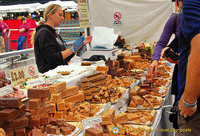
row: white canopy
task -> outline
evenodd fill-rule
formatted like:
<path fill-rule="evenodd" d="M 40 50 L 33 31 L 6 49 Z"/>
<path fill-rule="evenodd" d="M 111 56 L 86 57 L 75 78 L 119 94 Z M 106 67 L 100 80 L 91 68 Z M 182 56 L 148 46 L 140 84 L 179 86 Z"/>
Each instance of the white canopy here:
<path fill-rule="evenodd" d="M 0 6 L 0 13 L 11 12 L 34 12 L 36 8 L 42 6 L 42 4 L 40 3 L 36 3 L 32 4 L 24 4 L 12 5 L 4 6 Z"/>
<path fill-rule="evenodd" d="M 69 11 L 76 11 L 77 3 L 76 3 L 73 1 L 50 1 L 47 3 L 43 4 L 39 3 L 29 4 L 24 4 L 12 5 L 4 6 L 0 6 L 0 13 L 11 12 L 27 12 L 42 11 L 50 4 L 57 4 L 61 5 L 62 9 L 69 9 Z"/>

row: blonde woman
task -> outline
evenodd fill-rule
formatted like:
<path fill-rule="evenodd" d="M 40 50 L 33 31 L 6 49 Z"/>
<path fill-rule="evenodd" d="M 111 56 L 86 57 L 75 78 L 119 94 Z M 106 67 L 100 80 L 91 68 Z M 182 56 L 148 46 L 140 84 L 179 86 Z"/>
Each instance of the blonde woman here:
<path fill-rule="evenodd" d="M 73 57 L 75 52 L 79 49 L 84 42 L 84 37 L 82 36 L 78 38 L 70 49 L 65 49 L 65 44 L 61 37 L 56 33 L 55 28 L 61 25 L 61 24 L 64 20 L 63 13 L 61 6 L 57 4 L 52 4 L 48 6 L 47 6 L 45 10 L 43 15 L 44 19 L 43 23 L 39 23 L 41 24 L 36 28 L 36 32 L 33 37 L 34 41 L 34 50 L 35 54 L 36 62 L 39 72 L 43 73 L 55 68 L 59 65 L 67 65 L 68 61 Z"/>

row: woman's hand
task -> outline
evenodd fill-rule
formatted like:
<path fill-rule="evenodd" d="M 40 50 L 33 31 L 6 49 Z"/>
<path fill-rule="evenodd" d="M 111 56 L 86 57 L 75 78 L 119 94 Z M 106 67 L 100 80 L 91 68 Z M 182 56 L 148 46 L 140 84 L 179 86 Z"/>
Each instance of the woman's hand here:
<path fill-rule="evenodd" d="M 161 53 L 161 57 L 168 61 L 168 62 L 178 64 L 178 60 L 174 60 L 168 57 L 166 57 L 165 58 L 164 53 L 169 47 L 164 47 L 166 48 L 162 49 Z M 179 55 L 179 54 L 178 53 L 178 55 Z"/>
<path fill-rule="evenodd" d="M 157 60 L 153 60 L 151 64 L 149 66 L 149 70 L 148 75 L 152 75 L 156 74 L 158 65 L 158 61 Z"/>
<path fill-rule="evenodd" d="M 83 46 L 85 38 L 86 37 L 82 36 L 78 38 L 74 43 L 72 47 L 73 47 L 74 53 L 78 51 L 80 48 L 82 44 Z"/>

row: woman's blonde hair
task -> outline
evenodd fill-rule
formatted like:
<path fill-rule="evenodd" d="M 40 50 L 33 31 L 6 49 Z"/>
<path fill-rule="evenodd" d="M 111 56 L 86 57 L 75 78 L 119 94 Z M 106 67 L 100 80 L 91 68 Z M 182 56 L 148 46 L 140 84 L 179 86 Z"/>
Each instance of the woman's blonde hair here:
<path fill-rule="evenodd" d="M 47 6 L 44 12 L 43 17 L 46 23 L 47 19 L 48 21 L 48 16 L 50 13 L 54 14 L 57 10 L 57 9 L 62 7 L 58 4 L 51 4 Z"/>
<path fill-rule="evenodd" d="M 62 7 L 58 4 L 52 4 L 48 5 L 45 9 L 43 16 L 43 20 L 42 18 L 38 24 L 38 26 L 39 26 L 43 24 L 46 22 L 47 22 L 48 18 L 48 16 L 50 13 L 54 14 L 57 10 L 57 9 Z M 31 38 L 31 43 L 34 47 L 34 41 L 36 33 L 36 31 L 34 31 Z"/>

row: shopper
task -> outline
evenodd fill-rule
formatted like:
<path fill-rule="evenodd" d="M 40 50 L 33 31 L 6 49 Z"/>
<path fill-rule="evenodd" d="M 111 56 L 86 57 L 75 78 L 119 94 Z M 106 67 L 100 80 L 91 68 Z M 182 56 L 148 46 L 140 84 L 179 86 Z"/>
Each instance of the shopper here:
<path fill-rule="evenodd" d="M 4 33 L 7 33 L 5 32 L 9 30 L 9 28 L 6 23 L 3 22 L 3 18 L 1 16 L 0 18 L 0 53 L 6 52 L 5 51 L 5 44 L 3 36 Z"/>
<path fill-rule="evenodd" d="M 167 46 L 170 39 L 173 34 L 177 35 L 179 31 L 180 26 L 182 17 L 182 12 L 180 12 L 180 13 L 176 15 L 172 15 L 168 20 L 166 23 L 162 33 L 159 40 L 156 45 L 152 56 L 152 62 L 149 67 L 150 73 L 152 74 L 156 74 L 157 69 L 158 65 L 158 61 L 160 60 L 161 52 L 161 51 L 163 52 L 169 47 L 165 47 Z M 182 1 L 184 0 L 179 0 L 180 6 L 182 6 Z"/>
<path fill-rule="evenodd" d="M 17 50 L 22 50 L 23 49 L 23 45 L 27 38 L 29 34 L 29 32 L 30 26 L 28 22 L 27 24 L 27 18 L 26 17 L 22 17 L 21 20 L 22 24 L 23 23 L 19 28 L 20 35 L 19 36 L 18 41 Z"/>
<path fill-rule="evenodd" d="M 186 130 L 191 129 L 191 130 L 190 134 L 181 132 L 180 135 L 187 135 L 198 136 L 200 131 L 200 107 L 199 103 L 200 93 L 200 61 L 199 63 L 200 57 L 200 52 L 199 54 L 200 48 L 200 0 L 185 0 L 183 4 L 183 17 L 179 35 L 179 48 L 180 52 L 179 61 L 178 66 L 179 64 L 179 75 L 180 83 L 179 81 L 180 87 L 180 94 L 181 98 L 179 103 L 179 107 L 180 113 L 178 119 L 178 123 L 179 129 Z"/>
<path fill-rule="evenodd" d="M 35 54 L 36 62 L 39 72 L 43 73 L 55 68 L 59 65 L 66 65 L 68 62 L 74 55 L 84 42 L 84 36 L 79 37 L 74 43 L 72 47 L 70 49 L 66 49 L 65 44 L 65 43 L 60 36 L 56 33 L 55 28 L 61 25 L 61 24 L 64 20 L 63 16 L 63 12 L 61 6 L 57 4 L 52 4 L 47 7 L 46 8 L 44 12 L 44 24 L 41 25 L 36 28 L 36 32 L 34 40 L 34 50 Z"/>

